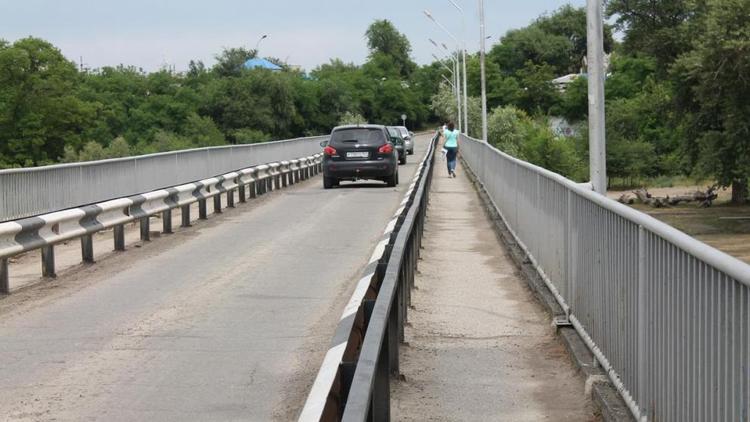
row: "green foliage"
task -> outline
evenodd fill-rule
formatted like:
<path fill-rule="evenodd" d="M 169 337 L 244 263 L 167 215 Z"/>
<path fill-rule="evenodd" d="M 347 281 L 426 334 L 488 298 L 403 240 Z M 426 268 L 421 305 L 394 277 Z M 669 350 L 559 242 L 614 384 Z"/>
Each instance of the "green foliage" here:
<path fill-rule="evenodd" d="M 378 56 L 390 58 L 392 61 L 392 67 L 401 77 L 408 78 L 414 70 L 416 66 L 410 57 L 411 49 L 411 45 L 407 38 L 396 29 L 390 21 L 386 20 L 377 20 L 370 25 L 365 33 L 370 54 L 371 61 Z"/>
<path fill-rule="evenodd" d="M 358 113 L 353 113 L 348 111 L 343 114 L 338 123 L 340 125 L 350 125 L 367 124 L 367 120 L 362 115 Z"/>

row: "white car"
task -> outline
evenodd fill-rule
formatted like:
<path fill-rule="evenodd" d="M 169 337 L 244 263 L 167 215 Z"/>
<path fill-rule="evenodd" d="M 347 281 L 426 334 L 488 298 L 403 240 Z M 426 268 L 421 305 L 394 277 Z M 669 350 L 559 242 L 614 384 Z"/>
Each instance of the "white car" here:
<path fill-rule="evenodd" d="M 414 134 L 407 129 L 407 128 L 403 126 L 399 126 L 396 128 L 400 131 L 405 143 L 405 148 L 408 154 L 413 155 L 414 153 L 414 144 L 412 138 Z"/>

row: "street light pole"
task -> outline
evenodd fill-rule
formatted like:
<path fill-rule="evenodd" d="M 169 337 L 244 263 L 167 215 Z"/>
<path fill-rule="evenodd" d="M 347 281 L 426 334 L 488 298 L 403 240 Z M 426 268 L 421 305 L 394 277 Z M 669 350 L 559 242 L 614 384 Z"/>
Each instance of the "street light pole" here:
<path fill-rule="evenodd" d="M 463 101 L 464 123 L 464 129 L 463 133 L 468 135 L 469 130 L 468 107 L 467 73 L 466 54 L 466 31 L 465 14 L 462 8 L 453 0 L 448 1 L 462 14 L 462 33 L 463 41 L 462 45 L 463 65 Z"/>
<path fill-rule="evenodd" d="M 269 35 L 265 34 L 263 35 L 262 35 L 258 41 L 257 41 L 255 49 L 256 53 L 256 57 L 258 54 L 259 50 L 259 46 L 261 42 L 262 41 L 268 37 L 268 36 Z"/>
<path fill-rule="evenodd" d="M 460 131 L 462 126 L 461 102 L 460 97 L 461 93 L 460 80 L 460 66 L 457 64 L 455 67 L 456 84 L 458 113 L 458 125 Z M 435 19 L 432 15 L 428 10 L 424 10 L 423 12 L 425 16 L 429 19 L 449 35 L 455 42 L 458 48 L 460 49 L 460 42 L 448 29 Z M 457 59 L 460 63 L 460 57 L 457 51 L 456 56 Z M 446 50 L 448 50 L 447 46 L 443 45 Z"/>
<path fill-rule="evenodd" d="M 484 0 L 479 0 L 480 31 L 480 67 L 481 89 L 482 123 L 482 138 L 486 143 L 488 140 L 487 113 L 486 83 L 485 66 L 485 27 L 484 4 Z"/>
<path fill-rule="evenodd" d="M 605 87 L 602 8 L 601 0 L 587 0 L 587 52 L 588 72 L 589 130 L 590 178 L 594 191 L 605 196 L 607 189 L 606 156 L 605 107 Z"/>

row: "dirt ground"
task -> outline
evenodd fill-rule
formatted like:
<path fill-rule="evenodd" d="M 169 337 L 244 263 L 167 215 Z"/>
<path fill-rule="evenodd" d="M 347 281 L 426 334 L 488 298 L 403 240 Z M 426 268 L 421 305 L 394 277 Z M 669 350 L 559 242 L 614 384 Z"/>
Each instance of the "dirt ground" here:
<path fill-rule="evenodd" d="M 682 204 L 677 206 L 665 208 L 655 208 L 636 203 L 633 208 L 640 210 L 716 248 L 745 262 L 750 263 L 750 206 L 746 205 L 740 206 L 730 204 L 731 191 L 725 190 L 719 192 L 719 198 L 711 208 L 703 209 L 699 208 L 694 204 Z M 700 189 L 704 190 L 706 186 L 684 186 L 665 188 L 650 188 L 649 192 L 655 196 L 672 196 L 684 194 Z M 607 193 L 609 197 L 616 200 L 624 193 L 633 191 L 611 191 Z"/>

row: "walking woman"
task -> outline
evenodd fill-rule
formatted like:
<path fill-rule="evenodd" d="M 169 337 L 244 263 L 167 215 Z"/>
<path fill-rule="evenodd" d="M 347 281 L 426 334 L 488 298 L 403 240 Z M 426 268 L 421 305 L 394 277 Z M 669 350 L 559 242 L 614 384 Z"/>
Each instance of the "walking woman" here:
<path fill-rule="evenodd" d="M 460 132 L 456 130 L 453 121 L 447 124 L 447 129 L 443 133 L 444 141 L 443 148 L 447 151 L 446 156 L 449 176 L 456 178 L 455 168 L 456 168 L 458 149 L 458 140 Z"/>

